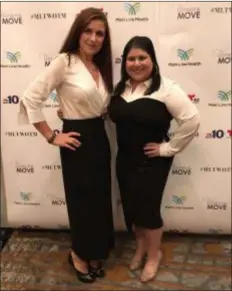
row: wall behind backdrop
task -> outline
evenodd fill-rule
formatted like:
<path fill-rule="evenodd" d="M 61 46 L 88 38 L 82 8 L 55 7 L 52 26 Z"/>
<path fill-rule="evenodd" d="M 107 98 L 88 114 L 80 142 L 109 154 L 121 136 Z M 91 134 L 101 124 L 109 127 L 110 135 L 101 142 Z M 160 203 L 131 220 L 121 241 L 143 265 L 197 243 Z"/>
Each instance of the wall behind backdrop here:
<path fill-rule="evenodd" d="M 74 19 L 81 9 L 91 6 L 102 8 L 108 18 L 112 34 L 114 77 L 115 84 L 119 79 L 121 56 L 124 45 L 133 35 L 148 35 L 154 42 L 162 75 L 178 81 L 201 113 L 201 126 L 193 141 L 185 151 L 175 157 L 163 198 L 162 209 L 166 231 L 201 233 L 231 233 L 231 62 L 231 2 L 182 2 L 166 3 L 136 2 L 118 3 L 102 2 L 77 3 L 54 2 L 16 3 L 12 2 L 1 4 L 1 112 L 2 170 L 4 186 L 0 190 L 6 206 L 4 210 L 4 226 L 13 227 L 54 228 L 69 228 L 61 172 L 59 149 L 46 143 L 43 137 L 37 133 L 32 125 L 19 126 L 17 116 L 18 104 L 24 90 L 45 67 L 49 65 L 51 58 L 57 54 Z M 106 125 L 112 149 L 113 205 L 115 226 L 117 230 L 125 230 L 118 187 L 114 171 L 116 147 L 114 125 L 110 123 Z M 62 125 L 56 114 L 58 106 L 55 90 L 49 96 L 44 107 L 45 116 L 53 129 L 60 130 Z M 174 121 L 170 131 L 170 136 L 176 126 Z"/>

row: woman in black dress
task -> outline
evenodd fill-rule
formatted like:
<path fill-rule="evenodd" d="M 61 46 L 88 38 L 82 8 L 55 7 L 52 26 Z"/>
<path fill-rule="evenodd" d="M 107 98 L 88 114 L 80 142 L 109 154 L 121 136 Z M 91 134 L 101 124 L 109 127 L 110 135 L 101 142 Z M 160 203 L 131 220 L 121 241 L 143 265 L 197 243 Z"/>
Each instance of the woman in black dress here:
<path fill-rule="evenodd" d="M 135 230 L 137 245 L 135 254 L 130 264 L 130 269 L 134 270 L 140 267 L 144 256 L 147 255 L 147 260 L 141 276 L 141 281 L 146 282 L 155 277 L 162 254 L 159 250 L 163 231 L 163 223 L 160 212 L 162 196 L 174 155 L 184 149 L 194 136 L 199 126 L 199 115 L 197 110 L 183 90 L 175 82 L 160 76 L 159 68 L 152 42 L 149 38 L 135 36 L 125 46 L 122 58 L 121 79 L 116 87 L 108 109 L 111 118 L 116 124 L 118 149 L 117 158 L 117 174 L 126 224 L 128 231 Z M 169 141 L 168 134 L 170 123 L 173 118 L 177 121 L 179 127 L 173 138 Z"/>

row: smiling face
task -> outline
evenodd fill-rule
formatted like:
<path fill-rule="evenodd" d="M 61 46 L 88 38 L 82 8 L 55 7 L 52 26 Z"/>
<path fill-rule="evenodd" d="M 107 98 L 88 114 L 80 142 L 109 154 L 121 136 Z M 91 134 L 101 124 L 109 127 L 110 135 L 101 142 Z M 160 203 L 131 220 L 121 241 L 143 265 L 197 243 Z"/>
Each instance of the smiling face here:
<path fill-rule="evenodd" d="M 132 48 L 129 52 L 126 58 L 126 71 L 130 78 L 135 81 L 138 82 L 143 82 L 150 78 L 151 75 L 153 70 L 153 63 L 151 58 L 149 54 L 145 51 L 141 49 L 137 48 Z"/>
<path fill-rule="evenodd" d="M 92 57 L 98 53 L 101 49 L 102 48 L 105 37 L 105 26 L 103 21 L 99 20 L 95 19 L 97 20 L 92 20 L 87 26 L 82 33 L 80 37 L 79 44 L 79 48 L 80 52 Z"/>

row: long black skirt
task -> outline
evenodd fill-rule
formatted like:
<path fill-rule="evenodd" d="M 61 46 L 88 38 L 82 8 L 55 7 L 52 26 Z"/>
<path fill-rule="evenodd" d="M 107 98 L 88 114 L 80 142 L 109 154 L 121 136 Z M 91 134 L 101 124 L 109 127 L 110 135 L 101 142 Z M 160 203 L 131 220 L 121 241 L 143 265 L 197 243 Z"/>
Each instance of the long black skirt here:
<path fill-rule="evenodd" d="M 111 195 L 110 148 L 104 125 L 104 120 L 101 118 L 95 118 L 84 120 L 63 120 L 63 132 L 77 132 L 82 135 L 78 138 L 82 145 L 74 151 L 64 148 L 60 148 L 64 187 L 72 240 L 72 249 L 79 257 L 85 260 L 106 260 L 110 251 L 114 246 L 114 234 Z"/>

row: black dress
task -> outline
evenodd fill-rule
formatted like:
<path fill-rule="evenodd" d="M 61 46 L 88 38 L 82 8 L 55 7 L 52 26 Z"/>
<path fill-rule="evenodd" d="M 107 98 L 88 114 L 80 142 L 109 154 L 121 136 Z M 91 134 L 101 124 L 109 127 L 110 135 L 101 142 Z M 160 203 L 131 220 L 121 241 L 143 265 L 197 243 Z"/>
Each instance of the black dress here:
<path fill-rule="evenodd" d="M 109 113 L 111 118 L 116 124 L 118 150 L 116 164 L 117 175 L 126 225 L 128 230 L 132 231 L 132 224 L 142 227 L 152 229 L 156 229 L 162 227 L 163 223 L 160 212 L 161 200 L 168 175 L 173 161 L 173 157 L 160 157 L 148 158 L 144 153 L 143 147 L 146 143 L 151 142 L 159 143 L 170 140 L 167 135 L 172 117 L 163 102 L 145 97 L 129 102 L 125 101 L 121 96 L 113 96 L 109 108 Z"/>

